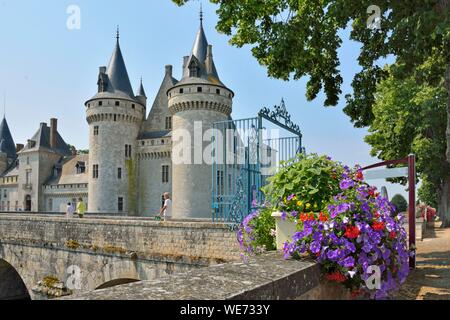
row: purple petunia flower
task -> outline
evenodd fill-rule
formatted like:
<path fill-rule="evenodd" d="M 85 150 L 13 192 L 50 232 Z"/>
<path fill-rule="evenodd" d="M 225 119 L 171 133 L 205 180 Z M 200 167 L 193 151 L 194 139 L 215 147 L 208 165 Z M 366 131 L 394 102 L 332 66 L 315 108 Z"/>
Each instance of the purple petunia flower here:
<path fill-rule="evenodd" d="M 340 182 L 340 186 L 341 190 L 346 190 L 355 186 L 355 182 L 351 179 L 347 178 L 345 179 L 344 179 Z"/>
<path fill-rule="evenodd" d="M 321 249 L 321 244 L 319 243 L 321 242 L 315 241 L 311 243 L 310 248 L 311 252 L 314 254 L 315 254 L 319 253 Z"/>
<path fill-rule="evenodd" d="M 353 268 L 355 265 L 355 259 L 353 257 L 349 256 L 339 261 L 339 264 L 344 267 L 347 268 Z"/>

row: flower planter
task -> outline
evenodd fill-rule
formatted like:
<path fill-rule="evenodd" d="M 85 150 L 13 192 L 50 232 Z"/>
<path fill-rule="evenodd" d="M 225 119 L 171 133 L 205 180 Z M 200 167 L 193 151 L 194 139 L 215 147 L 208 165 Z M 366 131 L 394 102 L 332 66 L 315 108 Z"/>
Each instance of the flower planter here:
<path fill-rule="evenodd" d="M 271 216 L 275 218 L 276 224 L 276 240 L 277 250 L 283 250 L 284 245 L 286 241 L 292 242 L 292 236 L 297 232 L 296 228 L 296 224 L 294 222 L 287 219 L 283 220 L 282 217 L 282 213 L 280 212 L 274 212 Z"/>

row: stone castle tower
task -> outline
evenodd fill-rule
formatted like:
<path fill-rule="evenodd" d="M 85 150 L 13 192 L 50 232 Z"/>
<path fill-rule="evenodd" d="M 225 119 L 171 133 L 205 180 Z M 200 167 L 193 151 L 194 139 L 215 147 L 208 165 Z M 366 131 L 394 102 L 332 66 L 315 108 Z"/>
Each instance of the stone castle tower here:
<path fill-rule="evenodd" d="M 211 198 L 212 168 L 211 163 L 205 163 L 201 154 L 193 154 L 195 144 L 202 146 L 201 153 L 207 145 L 211 144 L 211 137 L 205 137 L 205 141 L 199 141 L 207 130 L 212 128 L 212 123 L 229 120 L 232 110 L 232 100 L 235 94 L 220 81 L 213 59 L 212 46 L 208 44 L 203 28 L 203 19 L 201 14 L 199 30 L 190 56 L 184 57 L 182 79 L 167 92 L 169 101 L 169 110 L 173 117 L 173 146 L 172 159 L 173 179 L 172 183 L 173 205 L 173 217 L 178 219 L 193 218 L 211 218 Z M 176 153 L 177 143 L 186 143 L 190 145 L 192 151 L 190 155 Z M 184 140 L 188 132 L 190 136 L 190 141 Z M 197 136 L 200 131 L 202 136 Z"/>
<path fill-rule="evenodd" d="M 134 95 L 120 47 L 119 42 L 119 34 L 117 34 L 117 43 L 108 67 L 100 67 L 98 79 L 98 93 L 85 103 L 86 111 L 86 118 L 89 125 L 89 192 L 88 211 L 95 213 L 106 212 L 110 213 L 127 212 L 130 216 L 137 213 L 136 195 L 137 183 L 135 153 L 139 131 L 146 114 L 146 96 L 141 82 L 137 95 Z"/>

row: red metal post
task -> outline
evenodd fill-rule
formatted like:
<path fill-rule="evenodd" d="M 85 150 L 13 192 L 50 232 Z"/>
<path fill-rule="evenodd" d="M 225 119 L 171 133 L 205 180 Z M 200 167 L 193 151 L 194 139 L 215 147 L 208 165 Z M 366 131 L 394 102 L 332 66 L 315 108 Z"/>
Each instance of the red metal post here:
<path fill-rule="evenodd" d="M 415 223 L 416 219 L 415 215 L 416 199 L 416 195 L 415 188 L 416 182 L 415 159 L 415 155 L 412 154 L 408 156 L 408 174 L 409 196 L 409 246 L 410 254 L 409 264 L 411 269 L 415 269 L 416 265 L 416 233 L 415 235 L 416 228 Z"/>

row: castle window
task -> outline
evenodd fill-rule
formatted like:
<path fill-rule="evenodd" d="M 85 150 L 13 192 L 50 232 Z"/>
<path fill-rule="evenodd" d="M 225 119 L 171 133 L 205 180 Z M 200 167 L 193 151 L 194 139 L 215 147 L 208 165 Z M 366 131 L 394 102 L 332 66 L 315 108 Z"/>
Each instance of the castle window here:
<path fill-rule="evenodd" d="M 167 130 L 171 130 L 172 128 L 172 117 L 166 117 L 165 122 L 166 131 Z"/>
<path fill-rule="evenodd" d="M 182 88 L 180 88 L 179 91 L 180 94 L 183 94 L 184 93 L 184 89 Z"/>
<path fill-rule="evenodd" d="M 120 102 L 118 101 L 116 101 L 115 104 L 115 106 L 120 106 Z"/>
<path fill-rule="evenodd" d="M 203 91 L 202 88 L 203 87 L 197 87 L 197 92 L 201 93 Z"/>
<path fill-rule="evenodd" d="M 18 211 L 18 202 L 16 199 L 15 204 L 15 211 Z"/>
<path fill-rule="evenodd" d="M 31 184 L 31 170 L 27 170 L 26 173 L 26 184 L 27 186 Z"/>
<path fill-rule="evenodd" d="M 135 109 L 135 104 L 132 104 L 132 109 Z"/>
<path fill-rule="evenodd" d="M 51 197 L 48 201 L 48 211 L 51 212 L 53 211 L 53 200 Z"/>
<path fill-rule="evenodd" d="M 167 165 L 163 165 L 162 168 L 162 183 L 168 183 L 169 181 L 169 166 Z"/>
<path fill-rule="evenodd" d="M 153 140 L 151 140 L 151 146 L 154 146 L 155 145 L 155 141 Z"/>
<path fill-rule="evenodd" d="M 97 136 L 99 133 L 99 126 L 94 126 L 94 136 Z"/>
<path fill-rule="evenodd" d="M 7 201 L 7 210 L 9 213 L 10 209 L 10 201 Z"/>
<path fill-rule="evenodd" d="M 117 176 L 119 180 L 122 179 L 122 168 L 118 168 L 118 176 Z"/>
<path fill-rule="evenodd" d="M 216 94 L 220 95 L 221 93 L 220 89 L 216 89 Z"/>
<path fill-rule="evenodd" d="M 141 141 L 141 145 L 144 146 L 145 146 L 145 141 Z"/>
<path fill-rule="evenodd" d="M 5 188 L 3 194 L 4 198 L 7 198 L 7 191 Z"/>
<path fill-rule="evenodd" d="M 99 101 L 98 105 L 101 106 L 103 105 L 103 102 L 101 101 Z"/>
<path fill-rule="evenodd" d="M 123 203 L 124 205 L 123 197 L 118 197 L 118 210 L 119 212 L 123 212 L 123 207 L 124 209 Z"/>
<path fill-rule="evenodd" d="M 125 145 L 125 158 L 132 158 L 132 146 L 130 145 Z"/>
<path fill-rule="evenodd" d="M 98 179 L 99 177 L 99 165 L 93 165 L 93 177 L 94 179 Z"/>
<path fill-rule="evenodd" d="M 165 140 L 163 138 L 161 141 L 161 145 L 164 145 L 165 144 Z"/>
<path fill-rule="evenodd" d="M 114 121 L 117 121 L 117 116 L 118 115 L 114 114 Z"/>

